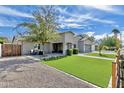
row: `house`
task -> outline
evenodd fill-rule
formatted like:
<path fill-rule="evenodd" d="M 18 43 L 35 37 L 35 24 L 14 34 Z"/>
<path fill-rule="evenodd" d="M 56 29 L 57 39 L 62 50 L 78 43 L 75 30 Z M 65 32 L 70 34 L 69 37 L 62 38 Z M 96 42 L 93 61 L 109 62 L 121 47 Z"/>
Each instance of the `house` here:
<path fill-rule="evenodd" d="M 66 54 L 66 50 L 72 48 L 77 48 L 80 50 L 78 51 L 82 53 L 87 52 L 91 52 L 95 50 L 95 46 L 93 42 L 86 38 L 83 38 L 79 36 L 76 36 L 75 33 L 71 32 L 72 31 L 68 31 L 66 32 L 60 32 L 59 35 L 60 33 L 60 38 L 54 41 L 52 41 L 48 43 L 45 44 L 44 51 L 46 53 L 61 53 Z M 22 54 L 29 54 L 31 49 L 37 48 L 38 49 L 42 49 L 43 45 L 42 47 L 42 44 L 37 44 L 30 42 L 23 42 L 22 47 Z M 18 39 L 18 43 L 19 43 L 21 44 L 19 40 Z"/>

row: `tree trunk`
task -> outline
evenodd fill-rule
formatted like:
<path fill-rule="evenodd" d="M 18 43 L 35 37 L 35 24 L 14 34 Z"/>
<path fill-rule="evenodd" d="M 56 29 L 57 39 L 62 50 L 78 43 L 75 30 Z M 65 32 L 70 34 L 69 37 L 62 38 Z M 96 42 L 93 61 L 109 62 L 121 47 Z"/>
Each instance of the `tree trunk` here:
<path fill-rule="evenodd" d="M 101 50 L 100 48 L 99 53 L 100 57 L 102 55 Z"/>
<path fill-rule="evenodd" d="M 45 56 L 45 52 L 44 47 L 45 49 L 45 45 L 46 44 L 42 43 L 43 47 L 43 56 Z"/>

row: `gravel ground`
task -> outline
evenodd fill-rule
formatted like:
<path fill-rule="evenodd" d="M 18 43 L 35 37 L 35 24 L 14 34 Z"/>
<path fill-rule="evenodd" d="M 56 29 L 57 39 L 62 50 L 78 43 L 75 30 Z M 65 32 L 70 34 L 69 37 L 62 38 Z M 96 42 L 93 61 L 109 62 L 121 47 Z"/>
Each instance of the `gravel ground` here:
<path fill-rule="evenodd" d="M 6 60 L 0 60 L 0 87 L 7 88 L 91 88 L 95 87 L 85 82 L 79 80 L 75 78 L 58 71 L 44 64 L 42 64 L 33 60 L 28 59 L 19 57 L 21 58 L 16 59 Z"/>

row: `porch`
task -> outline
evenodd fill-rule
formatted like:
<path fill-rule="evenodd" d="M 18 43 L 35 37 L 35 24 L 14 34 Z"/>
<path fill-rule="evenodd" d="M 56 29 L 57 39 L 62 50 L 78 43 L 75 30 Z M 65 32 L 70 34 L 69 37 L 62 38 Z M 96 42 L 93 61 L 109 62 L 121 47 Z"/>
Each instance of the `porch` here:
<path fill-rule="evenodd" d="M 63 53 L 63 43 L 52 43 L 52 53 Z"/>

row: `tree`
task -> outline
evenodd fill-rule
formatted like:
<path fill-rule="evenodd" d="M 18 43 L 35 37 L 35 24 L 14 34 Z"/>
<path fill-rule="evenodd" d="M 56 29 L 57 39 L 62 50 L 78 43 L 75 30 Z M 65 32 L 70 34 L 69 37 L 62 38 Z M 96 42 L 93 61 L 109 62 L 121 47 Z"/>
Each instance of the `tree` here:
<path fill-rule="evenodd" d="M 101 53 L 102 49 L 114 48 L 112 47 L 116 48 L 115 49 L 120 47 L 120 42 L 119 41 L 117 42 L 115 37 L 113 36 L 109 37 L 111 36 L 107 36 L 105 37 L 99 41 L 99 55 L 103 55 Z"/>
<path fill-rule="evenodd" d="M 121 32 L 117 29 L 113 29 L 112 32 L 112 34 L 113 32 L 116 39 L 117 37 L 117 35 Z"/>
<path fill-rule="evenodd" d="M 98 47 L 100 57 L 102 54 L 102 50 L 108 47 L 105 45 L 105 39 L 103 38 L 102 40 L 101 38 L 98 42 Z"/>
<path fill-rule="evenodd" d="M 57 32 L 57 30 L 59 27 L 57 21 L 56 23 L 56 19 L 55 8 L 52 6 L 44 6 L 34 12 L 33 13 L 34 21 L 32 22 L 25 22 L 17 25 L 20 27 L 20 26 L 22 27 L 26 27 L 28 31 L 27 30 L 27 34 L 23 36 L 24 40 L 32 42 L 35 42 L 39 44 L 41 43 L 43 46 L 43 53 L 44 51 L 44 45 L 49 42 L 53 40 L 56 40 L 59 36 Z"/>
<path fill-rule="evenodd" d="M 114 33 L 115 40 L 116 44 L 116 49 L 117 51 L 120 47 L 120 41 L 117 37 L 117 35 L 121 32 L 117 29 L 113 29 L 112 32 L 113 33 Z"/>
<path fill-rule="evenodd" d="M 116 38 L 112 36 L 112 37 L 107 36 L 107 37 L 104 38 L 104 45 L 108 46 L 109 48 L 114 47 L 116 47 Z"/>
<path fill-rule="evenodd" d="M 8 42 L 8 38 L 6 37 L 0 37 L 0 44 L 7 43 Z"/>

